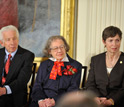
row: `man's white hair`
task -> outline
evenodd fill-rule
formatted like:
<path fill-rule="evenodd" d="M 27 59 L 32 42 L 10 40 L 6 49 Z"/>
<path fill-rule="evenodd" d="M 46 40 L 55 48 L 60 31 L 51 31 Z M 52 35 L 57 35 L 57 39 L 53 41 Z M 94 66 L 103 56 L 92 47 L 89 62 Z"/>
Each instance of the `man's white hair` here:
<path fill-rule="evenodd" d="M 0 40 L 3 41 L 3 32 L 11 30 L 16 32 L 16 35 L 19 40 L 19 33 L 17 28 L 16 27 L 12 25 L 7 25 L 9 26 L 6 26 L 2 28 L 1 27 L 0 34 Z"/>

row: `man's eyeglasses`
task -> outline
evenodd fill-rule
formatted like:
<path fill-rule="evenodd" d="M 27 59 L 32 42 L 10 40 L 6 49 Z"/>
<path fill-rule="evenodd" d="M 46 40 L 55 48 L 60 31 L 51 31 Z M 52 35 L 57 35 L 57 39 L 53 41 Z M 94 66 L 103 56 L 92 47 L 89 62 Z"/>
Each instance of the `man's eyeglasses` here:
<path fill-rule="evenodd" d="M 57 51 L 58 51 L 58 49 L 62 50 L 66 48 L 65 47 L 63 44 L 62 46 L 50 48 L 50 50 Z"/>

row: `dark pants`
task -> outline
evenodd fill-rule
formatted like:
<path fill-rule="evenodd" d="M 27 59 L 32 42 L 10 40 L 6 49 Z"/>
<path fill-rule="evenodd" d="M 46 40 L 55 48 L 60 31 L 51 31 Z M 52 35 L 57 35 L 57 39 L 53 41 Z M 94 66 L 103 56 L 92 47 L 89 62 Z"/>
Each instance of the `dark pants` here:
<path fill-rule="evenodd" d="M 25 106 L 27 102 L 27 97 L 24 96 L 26 95 L 22 96 L 24 95 L 21 93 L 18 94 L 22 94 L 20 97 L 20 95 L 15 97 L 12 96 L 14 95 L 9 94 L 11 95 L 6 95 L 0 96 L 0 107 L 25 107 Z"/>
<path fill-rule="evenodd" d="M 14 107 L 13 98 L 12 100 L 12 95 L 6 95 L 8 96 L 4 95 L 2 96 L 0 96 L 0 107 Z"/>

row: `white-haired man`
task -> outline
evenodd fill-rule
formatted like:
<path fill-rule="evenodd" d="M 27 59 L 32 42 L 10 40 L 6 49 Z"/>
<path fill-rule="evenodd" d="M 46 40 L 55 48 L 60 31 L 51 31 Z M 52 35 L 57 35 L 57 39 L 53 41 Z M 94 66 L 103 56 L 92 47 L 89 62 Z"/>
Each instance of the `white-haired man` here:
<path fill-rule="evenodd" d="M 23 48 L 18 45 L 19 43 L 19 33 L 17 29 L 17 28 L 12 25 L 8 25 L 10 26 L 3 27 L 0 31 L 0 44 L 4 47 L 0 49 L 0 106 L 3 107 L 21 107 L 26 104 L 27 98 L 27 84 L 29 80 L 31 75 L 33 62 L 34 58 L 34 54 L 31 52 Z"/>

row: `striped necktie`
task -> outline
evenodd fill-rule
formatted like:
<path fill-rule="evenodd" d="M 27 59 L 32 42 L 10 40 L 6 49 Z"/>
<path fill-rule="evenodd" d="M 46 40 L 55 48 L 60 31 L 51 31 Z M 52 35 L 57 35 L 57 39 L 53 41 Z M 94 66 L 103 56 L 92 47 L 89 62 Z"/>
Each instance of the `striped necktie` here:
<path fill-rule="evenodd" d="M 5 69 L 4 76 L 2 78 L 2 84 L 4 84 L 6 80 L 6 77 L 9 71 L 10 64 L 10 60 L 12 56 L 11 55 L 10 53 L 8 56 L 8 58 L 5 65 Z"/>

